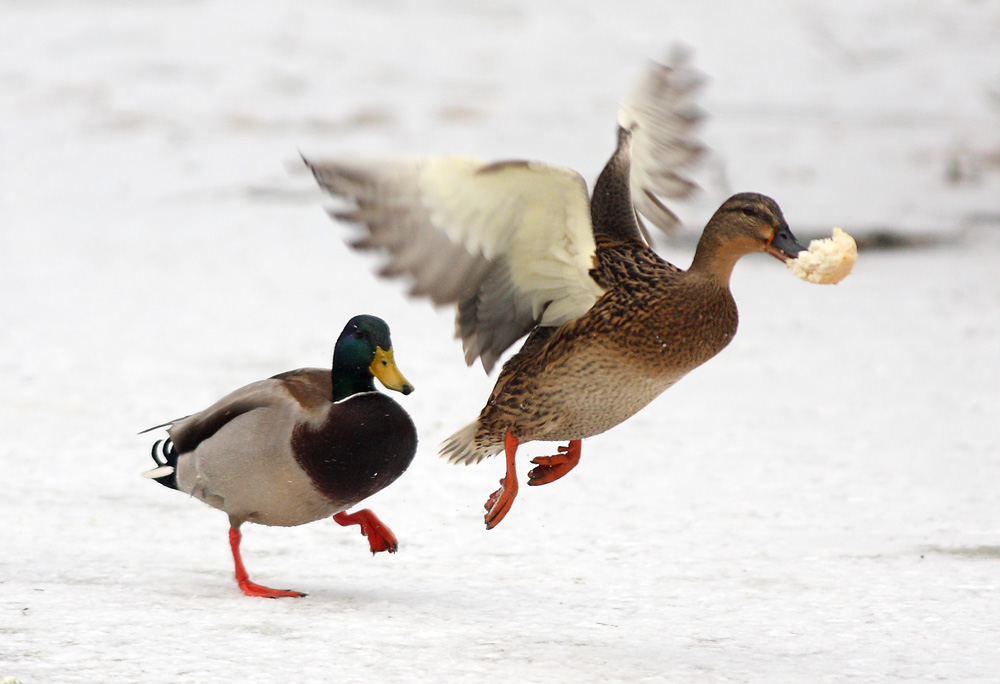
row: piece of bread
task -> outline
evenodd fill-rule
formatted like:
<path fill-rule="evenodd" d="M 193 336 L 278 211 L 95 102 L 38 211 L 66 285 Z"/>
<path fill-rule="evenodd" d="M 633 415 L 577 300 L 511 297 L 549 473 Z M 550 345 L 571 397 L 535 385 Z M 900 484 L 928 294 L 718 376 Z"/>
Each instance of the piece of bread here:
<path fill-rule="evenodd" d="M 811 240 L 809 250 L 800 252 L 795 259 L 788 260 L 786 264 L 795 275 L 808 282 L 823 284 L 834 284 L 840 282 L 850 273 L 857 258 L 857 246 L 853 237 L 838 227 L 833 229 L 831 238 Z"/>

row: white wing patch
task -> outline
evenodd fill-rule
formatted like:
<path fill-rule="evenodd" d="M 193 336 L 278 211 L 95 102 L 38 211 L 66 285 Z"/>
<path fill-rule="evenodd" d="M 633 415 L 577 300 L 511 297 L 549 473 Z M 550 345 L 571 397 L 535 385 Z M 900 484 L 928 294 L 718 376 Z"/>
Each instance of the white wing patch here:
<path fill-rule="evenodd" d="M 462 157 L 440 157 L 427 160 L 420 173 L 421 197 L 433 224 L 472 254 L 480 253 L 490 261 L 506 259 L 517 296 L 528 298 L 534 318 L 542 325 L 559 325 L 581 315 L 590 309 L 604 291 L 588 274 L 594 266 L 595 249 L 586 184 L 579 174 L 564 168 L 533 162 L 504 162 L 493 164 Z"/>
<path fill-rule="evenodd" d="M 366 233 L 352 245 L 361 249 L 379 249 L 389 256 L 381 275 L 407 277 L 412 283 L 411 294 L 428 297 L 437 304 L 457 304 L 456 329 L 463 340 L 468 364 L 480 357 L 487 371 L 510 345 L 537 325 L 555 326 L 585 314 L 604 292 L 590 276 L 596 250 L 590 218 L 590 204 L 585 180 L 572 170 L 540 163 L 516 161 L 489 163 L 469 157 L 446 156 L 411 160 L 307 162 L 320 184 L 332 194 L 354 202 L 356 208 L 335 215 L 363 226 Z"/>

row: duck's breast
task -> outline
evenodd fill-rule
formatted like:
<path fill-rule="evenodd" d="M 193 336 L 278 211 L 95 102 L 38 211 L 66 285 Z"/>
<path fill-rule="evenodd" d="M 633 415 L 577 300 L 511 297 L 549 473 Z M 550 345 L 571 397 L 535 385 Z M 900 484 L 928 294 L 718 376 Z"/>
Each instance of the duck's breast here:
<path fill-rule="evenodd" d="M 291 438 L 294 458 L 316 488 L 337 507 L 348 508 L 386 487 L 398 478 L 409 466 L 416 451 L 417 440 L 415 427 L 409 416 L 394 400 L 382 393 L 374 391 L 354 395 L 331 405 L 326 419 L 321 425 L 303 424 L 296 427 Z"/>
<path fill-rule="evenodd" d="M 547 367 L 538 377 L 537 389 L 526 397 L 523 407 L 534 414 L 534 421 L 519 421 L 537 425 L 532 434 L 520 438 L 553 441 L 581 439 L 602 433 L 629 419 L 677 381 L 684 373 L 655 371 L 637 366 L 613 349 L 603 349 L 601 353 L 579 354 L 565 357 L 557 364 Z M 594 351 L 596 347 L 592 346 L 587 351 Z"/>

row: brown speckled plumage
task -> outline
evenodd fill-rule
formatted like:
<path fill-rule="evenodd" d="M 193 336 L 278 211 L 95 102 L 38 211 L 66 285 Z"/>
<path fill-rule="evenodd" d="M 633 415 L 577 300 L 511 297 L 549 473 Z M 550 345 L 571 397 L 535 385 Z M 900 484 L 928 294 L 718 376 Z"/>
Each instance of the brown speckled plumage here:
<path fill-rule="evenodd" d="M 520 350 L 504 366 L 488 401 L 477 420 L 446 441 L 441 452 L 454 462 L 474 463 L 503 449 L 505 435 L 509 432 L 520 442 L 577 440 L 599 434 L 625 421 L 690 371 L 719 353 L 734 338 L 738 323 L 737 307 L 728 285 L 735 262 L 746 253 L 765 251 L 787 258 L 775 245 L 788 244 L 793 253 L 802 246 L 793 240 L 777 203 L 761 194 L 745 193 L 735 195 L 722 205 L 706 226 L 690 269 L 685 271 L 661 259 L 641 238 L 626 188 L 629 135 L 622 134 L 618 148 L 596 184 L 592 201 L 596 250 L 590 276 L 605 292 L 585 314 L 559 327 L 536 327 Z"/>
<path fill-rule="evenodd" d="M 734 338 L 738 321 L 737 308 L 728 288 L 669 264 L 647 247 L 636 242 L 624 243 L 599 235 L 594 279 L 608 290 L 587 314 L 558 328 L 540 328 L 533 332 L 520 351 L 504 365 L 492 394 L 480 415 L 475 440 L 476 452 L 493 454 L 501 449 L 507 429 L 521 442 L 578 440 L 606 431 L 630 417 L 688 372 L 717 354 Z"/>

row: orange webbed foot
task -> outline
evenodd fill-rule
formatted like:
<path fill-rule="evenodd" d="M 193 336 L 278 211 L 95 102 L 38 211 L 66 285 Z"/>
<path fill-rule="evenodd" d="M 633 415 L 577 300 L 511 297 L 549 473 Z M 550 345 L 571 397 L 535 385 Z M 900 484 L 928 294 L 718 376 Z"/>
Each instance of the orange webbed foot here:
<path fill-rule="evenodd" d="M 499 524 L 509 511 L 519 488 L 516 479 L 505 477 L 500 480 L 501 487 L 493 493 L 487 501 L 485 505 L 487 512 L 485 516 L 485 520 L 487 529 L 492 529 Z"/>
<path fill-rule="evenodd" d="M 536 457 L 531 461 L 537 465 L 528 474 L 528 485 L 535 486 L 550 483 L 564 476 L 579 463 L 581 452 L 581 440 L 571 440 L 567 446 L 558 447 L 558 454 L 551 456 Z"/>
<path fill-rule="evenodd" d="M 518 488 L 515 465 L 515 456 L 519 441 L 508 431 L 504 438 L 507 473 L 500 481 L 500 488 L 491 495 L 485 505 L 486 510 L 485 519 L 487 529 L 492 529 L 498 525 L 509 511 L 517 494 Z"/>
<path fill-rule="evenodd" d="M 333 516 L 334 521 L 343 526 L 347 526 L 356 524 L 360 526 L 362 535 L 368 538 L 370 549 L 373 554 L 383 551 L 394 553 L 398 550 L 398 541 L 393 532 L 370 509 L 363 509 L 352 514 L 341 511 Z"/>
<path fill-rule="evenodd" d="M 272 598 L 272 599 L 288 597 L 297 598 L 306 596 L 306 594 L 298 591 L 275 589 L 254 583 L 249 578 L 241 557 L 240 548 L 242 537 L 238 527 L 230 527 L 229 537 L 234 563 L 236 580 L 240 589 L 245 595 L 253 597 Z"/>
<path fill-rule="evenodd" d="M 247 578 L 243 578 L 241 582 L 239 576 L 237 579 L 239 587 L 245 595 L 253 597 L 272 598 L 272 599 L 288 597 L 297 598 L 303 597 L 307 595 L 306 593 L 290 590 L 285 590 L 275 589 L 254 583 Z"/>

